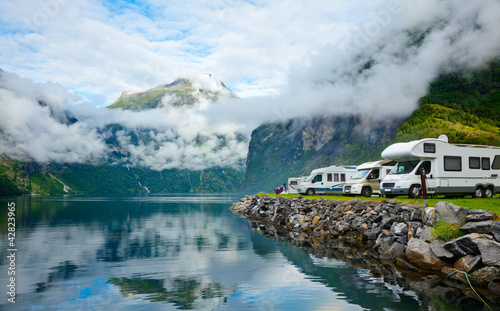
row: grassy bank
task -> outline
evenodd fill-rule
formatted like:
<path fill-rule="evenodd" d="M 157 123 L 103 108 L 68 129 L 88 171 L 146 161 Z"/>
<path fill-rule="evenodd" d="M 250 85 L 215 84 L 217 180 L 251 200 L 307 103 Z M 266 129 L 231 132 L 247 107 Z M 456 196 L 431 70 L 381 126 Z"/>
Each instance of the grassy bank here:
<path fill-rule="evenodd" d="M 471 209 L 481 209 L 495 212 L 500 217 L 500 195 L 495 195 L 492 199 L 478 198 L 443 198 L 445 197 L 437 198 L 429 198 L 428 203 L 430 207 L 434 206 L 437 203 L 443 201 Z M 302 197 L 313 199 L 318 199 L 322 197 L 333 200 L 351 200 L 355 197 L 349 196 L 310 196 L 303 196 L 296 194 L 282 194 L 278 195 L 272 194 L 265 194 L 272 197 L 280 196 L 289 198 Z M 416 199 L 411 199 L 404 196 L 396 197 L 397 202 L 409 202 L 413 203 L 424 204 L 424 200 L 420 198 Z M 363 200 L 378 200 L 382 201 L 389 200 L 386 198 L 378 197 L 364 198 L 366 197 L 357 196 L 356 198 Z M 258 194 L 264 194 L 263 192 Z"/>

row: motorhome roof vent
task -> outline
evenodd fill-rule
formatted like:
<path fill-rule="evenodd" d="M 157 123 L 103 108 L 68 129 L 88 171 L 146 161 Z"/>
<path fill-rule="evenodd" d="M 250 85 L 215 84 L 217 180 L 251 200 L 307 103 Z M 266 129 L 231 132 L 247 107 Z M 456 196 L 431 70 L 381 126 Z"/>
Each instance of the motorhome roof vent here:
<path fill-rule="evenodd" d="M 447 135 L 443 134 L 441 134 L 438 138 L 438 140 L 444 141 L 444 142 L 448 143 L 449 140 L 448 139 Z"/>

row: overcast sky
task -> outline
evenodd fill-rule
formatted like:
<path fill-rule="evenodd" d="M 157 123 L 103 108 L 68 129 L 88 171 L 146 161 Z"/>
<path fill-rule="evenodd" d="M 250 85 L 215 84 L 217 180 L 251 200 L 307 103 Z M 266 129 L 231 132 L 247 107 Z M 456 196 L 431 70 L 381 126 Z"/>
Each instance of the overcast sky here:
<path fill-rule="evenodd" d="M 307 65 L 309 58 L 325 47 L 336 42 L 352 28 L 364 22 L 381 1 L 300 0 L 292 1 L 261 0 L 249 1 L 232 0 L 160 1 L 28 0 L 1 0 L 0 5 L 0 68 L 39 81 L 52 81 L 80 94 L 97 105 L 109 105 L 125 90 L 141 90 L 173 81 L 177 77 L 192 73 L 210 73 L 219 78 L 241 97 L 278 94 L 287 87 L 290 73 L 294 67 Z"/>
<path fill-rule="evenodd" d="M 134 129 L 156 129 L 155 144 L 128 149 L 136 164 L 157 168 L 184 167 L 193 163 L 198 167 L 242 162 L 247 152 L 247 143 L 238 139 L 238 132 L 247 136 L 262 122 L 321 115 L 360 115 L 366 125 L 395 117 L 407 117 L 417 107 L 418 99 L 425 95 L 431 82 L 441 74 L 455 71 L 481 68 L 500 55 L 500 0 L 422 0 L 418 1 L 386 0 L 303 0 L 287 1 L 281 0 L 105 1 L 83 0 L 0 0 L 0 68 L 8 72 L 0 81 L 0 113 L 2 117 L 0 147 L 12 156 L 46 161 L 68 159 L 78 162 L 100 157 L 108 151 L 98 129 L 112 122 Z M 179 111 L 167 108 L 156 111 L 128 112 L 99 109 L 112 103 L 124 91 L 140 91 L 170 82 L 179 77 L 206 77 L 205 72 L 221 80 L 242 99 Z M 48 109 L 37 105 L 40 99 L 72 112 L 82 123 L 67 125 L 56 122 Z M 213 148 L 218 145 L 221 134 L 230 141 L 226 148 L 212 158 Z M 202 147 L 196 147 L 196 139 L 200 135 L 208 142 Z M 172 144 L 168 138 L 177 135 L 183 138 Z"/>

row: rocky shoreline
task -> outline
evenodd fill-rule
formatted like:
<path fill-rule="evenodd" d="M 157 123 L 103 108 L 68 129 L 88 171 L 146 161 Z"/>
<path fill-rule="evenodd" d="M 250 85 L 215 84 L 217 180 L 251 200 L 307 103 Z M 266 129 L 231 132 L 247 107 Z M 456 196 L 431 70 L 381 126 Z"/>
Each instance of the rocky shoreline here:
<path fill-rule="evenodd" d="M 400 278 L 405 278 L 411 275 L 414 280 L 424 281 L 426 287 L 449 282 L 452 287 L 461 289 L 463 297 L 479 299 L 473 292 L 468 280 L 488 303 L 500 308 L 500 232 L 500 221 L 496 221 L 495 213 L 482 210 L 470 210 L 444 202 L 439 202 L 433 207 L 424 208 L 421 204 L 399 203 L 395 200 L 386 201 L 353 199 L 348 201 L 319 199 L 272 197 L 264 195 L 254 195 L 245 197 L 232 205 L 232 211 L 246 217 L 251 223 L 253 227 L 278 240 L 285 240 L 295 245 L 304 246 L 322 251 L 331 246 L 339 253 L 351 254 L 346 258 L 363 257 L 358 259 L 370 265 L 376 262 L 384 262 L 386 272 Z M 440 241 L 432 236 L 433 227 L 438 221 L 458 225 L 465 236 L 446 242 Z"/>

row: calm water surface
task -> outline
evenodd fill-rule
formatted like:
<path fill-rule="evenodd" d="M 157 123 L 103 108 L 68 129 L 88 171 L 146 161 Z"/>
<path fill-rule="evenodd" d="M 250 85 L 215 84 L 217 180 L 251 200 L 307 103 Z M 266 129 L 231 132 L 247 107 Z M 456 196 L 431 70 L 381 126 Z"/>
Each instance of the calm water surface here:
<path fill-rule="evenodd" d="M 184 194 L 180 195 L 31 197 L 1 198 L 0 231 L 0 283 L 5 290 L 8 281 L 7 202 L 17 202 L 16 239 L 16 305 L 7 303 L 7 292 L 2 290 L 0 309 L 9 310 L 298 310 L 425 310 L 417 296 L 371 275 L 368 270 L 354 267 L 336 259 L 316 257 L 288 244 L 267 238 L 252 229 L 246 220 L 228 210 L 243 194 Z"/>

